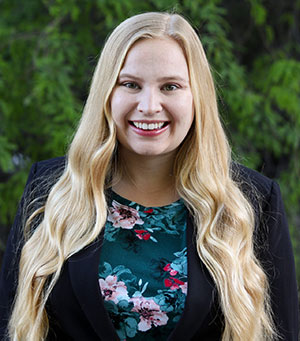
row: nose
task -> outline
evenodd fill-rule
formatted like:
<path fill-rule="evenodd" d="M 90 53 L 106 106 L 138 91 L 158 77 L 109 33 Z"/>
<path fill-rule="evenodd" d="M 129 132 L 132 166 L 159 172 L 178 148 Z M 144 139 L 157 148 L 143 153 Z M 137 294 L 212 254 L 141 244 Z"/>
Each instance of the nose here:
<path fill-rule="evenodd" d="M 140 94 L 137 107 L 138 111 L 144 114 L 148 115 L 152 115 L 158 113 L 162 110 L 161 97 L 159 93 L 154 89 L 149 88 L 147 89 L 143 89 Z"/>

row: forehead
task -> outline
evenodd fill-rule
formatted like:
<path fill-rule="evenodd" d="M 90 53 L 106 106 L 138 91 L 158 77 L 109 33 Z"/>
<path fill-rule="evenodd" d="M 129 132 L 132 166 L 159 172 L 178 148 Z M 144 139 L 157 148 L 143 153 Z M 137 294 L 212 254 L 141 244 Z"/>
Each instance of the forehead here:
<path fill-rule="evenodd" d="M 129 49 L 122 68 L 120 74 L 130 72 L 162 72 L 164 73 L 169 72 L 181 74 L 181 76 L 185 76 L 188 77 L 188 67 L 184 53 L 180 45 L 174 40 L 170 38 L 147 38 L 138 41 Z"/>

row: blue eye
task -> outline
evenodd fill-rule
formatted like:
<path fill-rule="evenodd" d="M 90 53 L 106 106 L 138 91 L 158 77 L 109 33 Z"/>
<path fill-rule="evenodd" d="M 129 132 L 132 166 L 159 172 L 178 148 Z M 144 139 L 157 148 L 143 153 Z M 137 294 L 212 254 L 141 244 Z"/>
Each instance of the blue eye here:
<path fill-rule="evenodd" d="M 173 84 L 167 84 L 163 86 L 163 90 L 169 91 L 173 91 L 178 89 L 179 87 L 177 85 Z"/>
<path fill-rule="evenodd" d="M 132 82 L 125 82 L 121 84 L 123 86 L 130 89 L 139 89 L 139 87 L 136 83 Z"/>

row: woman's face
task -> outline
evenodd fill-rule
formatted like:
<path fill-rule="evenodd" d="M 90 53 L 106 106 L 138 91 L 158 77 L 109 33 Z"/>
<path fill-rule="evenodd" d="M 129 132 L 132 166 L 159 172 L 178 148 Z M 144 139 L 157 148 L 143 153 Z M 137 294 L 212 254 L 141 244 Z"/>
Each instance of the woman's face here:
<path fill-rule="evenodd" d="M 111 107 L 112 117 L 117 127 L 117 138 L 121 146 L 121 152 L 125 149 L 136 154 L 153 156 L 174 153 L 189 131 L 194 117 L 193 98 L 191 90 L 187 63 L 182 50 L 178 43 L 168 38 L 160 39 L 155 38 L 138 41 L 129 51 L 119 75 L 118 80 L 111 97 Z"/>

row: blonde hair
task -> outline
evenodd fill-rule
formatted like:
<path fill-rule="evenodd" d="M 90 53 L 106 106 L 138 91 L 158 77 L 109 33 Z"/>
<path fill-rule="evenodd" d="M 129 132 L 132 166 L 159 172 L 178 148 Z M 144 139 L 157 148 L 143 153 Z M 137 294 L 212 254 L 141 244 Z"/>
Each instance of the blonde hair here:
<path fill-rule="evenodd" d="M 26 230 L 30 228 L 39 213 L 44 212 L 44 218 L 27 240 L 22 250 L 20 262 L 19 280 L 15 303 L 10 321 L 9 331 L 11 339 L 22 340 L 40 340 L 46 337 L 48 330 L 48 322 L 45 306 L 48 296 L 59 277 L 65 260 L 95 240 L 105 224 L 107 213 L 105 186 L 114 169 L 118 169 L 116 158 L 116 133 L 110 110 L 110 96 L 128 51 L 137 40 L 159 37 L 169 37 L 177 41 L 184 51 L 188 65 L 195 109 L 195 119 L 187 137 L 178 150 L 174 167 L 177 191 L 184 200 L 194 220 L 198 254 L 208 269 L 218 289 L 220 305 L 224 316 L 223 340 L 263 340 L 272 339 L 274 329 L 269 308 L 268 284 L 265 273 L 254 255 L 253 246 L 254 216 L 252 207 L 232 179 L 231 168 L 230 149 L 219 118 L 215 91 L 209 65 L 199 38 L 188 22 L 181 15 L 162 13 L 144 13 L 130 18 L 121 23 L 113 32 L 105 44 L 93 77 L 90 91 L 80 124 L 69 149 L 67 164 L 63 174 L 51 190 L 45 206 L 37 210 L 27 221 Z"/>

